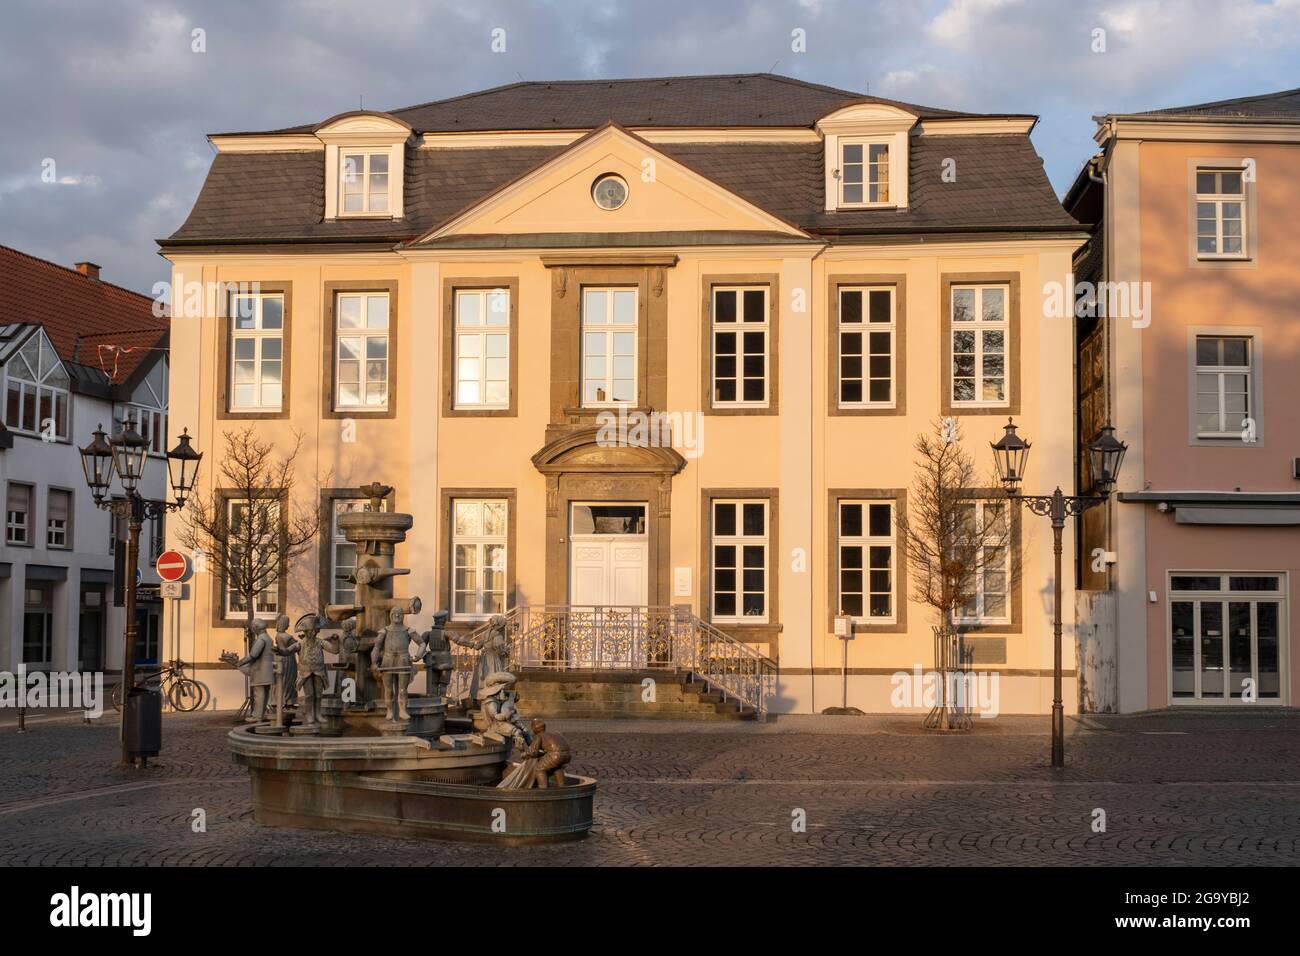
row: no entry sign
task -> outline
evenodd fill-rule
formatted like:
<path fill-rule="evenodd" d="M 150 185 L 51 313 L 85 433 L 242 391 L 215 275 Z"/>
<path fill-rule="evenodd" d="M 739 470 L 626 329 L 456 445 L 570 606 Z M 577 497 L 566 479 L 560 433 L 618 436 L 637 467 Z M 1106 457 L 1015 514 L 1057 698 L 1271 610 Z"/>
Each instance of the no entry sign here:
<path fill-rule="evenodd" d="M 190 569 L 190 563 L 187 557 L 179 551 L 173 550 L 166 550 L 157 558 L 155 566 L 159 577 L 165 582 L 176 582 L 186 577 Z"/>

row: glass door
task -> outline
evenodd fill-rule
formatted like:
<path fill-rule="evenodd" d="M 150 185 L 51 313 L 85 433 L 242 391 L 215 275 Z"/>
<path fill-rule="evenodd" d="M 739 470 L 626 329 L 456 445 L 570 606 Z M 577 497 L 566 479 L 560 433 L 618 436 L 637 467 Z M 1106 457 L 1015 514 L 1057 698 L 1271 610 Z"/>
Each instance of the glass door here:
<path fill-rule="evenodd" d="M 1195 574 L 1170 575 L 1170 700 L 1235 701 L 1280 700 L 1282 635 L 1285 618 L 1285 577 L 1279 574 Z"/>

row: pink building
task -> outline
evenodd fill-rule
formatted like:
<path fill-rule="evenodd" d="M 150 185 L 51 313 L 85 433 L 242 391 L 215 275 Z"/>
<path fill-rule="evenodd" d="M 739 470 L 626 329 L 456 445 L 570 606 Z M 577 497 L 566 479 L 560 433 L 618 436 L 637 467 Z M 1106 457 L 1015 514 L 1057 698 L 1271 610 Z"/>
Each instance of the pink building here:
<path fill-rule="evenodd" d="M 1300 602 L 1291 596 L 1300 574 L 1300 235 L 1293 229 L 1300 200 L 1300 89 L 1285 92 L 1141 113 L 1097 117 L 1100 152 L 1083 169 L 1065 198 L 1066 209 L 1093 227 L 1093 239 L 1077 254 L 1078 438 L 1086 442 L 1107 418 L 1130 446 L 1115 501 L 1089 514 L 1079 537 L 1081 683 L 1092 682 L 1092 707 L 1130 712 L 1168 707 L 1292 705 L 1300 677 Z"/>

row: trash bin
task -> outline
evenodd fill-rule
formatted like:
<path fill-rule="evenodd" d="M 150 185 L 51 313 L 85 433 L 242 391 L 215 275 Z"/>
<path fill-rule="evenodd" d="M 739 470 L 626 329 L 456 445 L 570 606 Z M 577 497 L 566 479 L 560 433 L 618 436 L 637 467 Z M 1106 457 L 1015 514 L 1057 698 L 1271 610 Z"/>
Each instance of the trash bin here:
<path fill-rule="evenodd" d="M 124 749 L 134 758 L 158 756 L 161 744 L 162 698 L 158 689 L 137 687 L 129 692 L 124 702 L 122 728 Z"/>

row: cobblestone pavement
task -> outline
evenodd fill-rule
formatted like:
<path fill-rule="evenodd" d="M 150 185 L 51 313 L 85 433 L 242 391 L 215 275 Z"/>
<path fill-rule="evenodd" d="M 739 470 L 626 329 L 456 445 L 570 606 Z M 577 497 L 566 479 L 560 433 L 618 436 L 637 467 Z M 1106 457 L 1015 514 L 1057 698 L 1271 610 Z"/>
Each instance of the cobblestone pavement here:
<path fill-rule="evenodd" d="M 1124 865 L 1294 865 L 1300 852 L 1300 717 L 1292 711 L 1236 715 L 1188 713 L 1071 720 L 1065 773 L 1050 770 L 1046 718 L 1000 718 L 967 735 L 937 737 L 916 732 L 919 718 L 787 717 L 761 726 L 553 721 L 575 748 L 574 770 L 599 778 L 595 827 L 587 840 L 560 846 L 514 848 L 354 836 L 256 826 L 252 821 L 246 772 L 232 763 L 225 745 L 229 714 L 167 715 L 163 754 L 147 772 L 116 767 L 117 725 L 111 718 L 87 726 L 74 719 L 45 719 L 20 736 L 11 724 L 0 725 L 0 865 L 556 865 Z M 191 832 L 192 810 L 206 811 L 207 832 Z M 1096 808 L 1106 811 L 1106 833 L 1092 832 Z M 791 829 L 795 811 L 806 811 L 806 832 Z"/>

